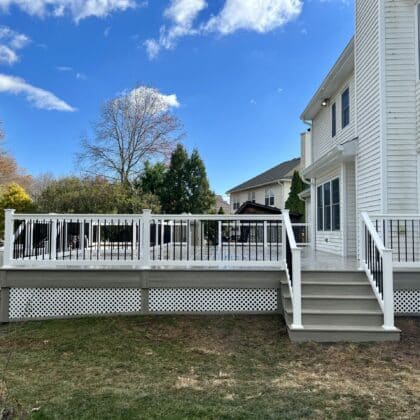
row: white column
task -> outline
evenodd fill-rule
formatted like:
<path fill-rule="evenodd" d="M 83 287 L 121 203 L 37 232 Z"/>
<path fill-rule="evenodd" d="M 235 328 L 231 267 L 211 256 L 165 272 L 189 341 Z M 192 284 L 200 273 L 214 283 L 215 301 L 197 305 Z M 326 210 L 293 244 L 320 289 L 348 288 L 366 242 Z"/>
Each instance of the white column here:
<path fill-rule="evenodd" d="M 301 249 L 296 248 L 292 250 L 293 279 L 293 288 L 292 286 L 293 294 L 293 319 L 292 328 L 297 329 L 303 329 L 302 321 L 301 298 Z"/>
<path fill-rule="evenodd" d="M 222 258 L 221 250 L 222 244 L 222 221 L 218 221 L 218 259 L 221 260 Z"/>
<path fill-rule="evenodd" d="M 151 210 L 145 209 L 144 211 L 143 209 L 142 222 L 143 227 L 142 232 L 142 253 L 141 258 L 142 264 L 146 267 L 150 267 L 150 232 L 151 214 Z"/>
<path fill-rule="evenodd" d="M 311 209 L 310 207 L 311 215 L 310 238 L 310 247 L 312 251 L 316 251 L 316 243 L 317 221 L 317 194 L 316 181 L 315 179 L 311 179 L 311 184 L 310 188 L 311 192 Z"/>
<path fill-rule="evenodd" d="M 51 259 L 54 260 L 56 259 L 56 254 L 57 234 L 57 219 L 52 219 L 52 223 L 51 236 L 50 241 L 51 239 L 50 253 L 51 251 Z"/>
<path fill-rule="evenodd" d="M 393 275 L 392 250 L 387 249 L 383 251 L 383 292 L 384 314 L 384 323 L 383 328 L 389 330 L 395 329 L 394 320 L 394 298 Z"/>
<path fill-rule="evenodd" d="M 3 266 L 9 266 L 12 264 L 13 250 L 14 235 L 13 228 L 13 218 L 15 211 L 14 209 L 5 209 L 5 242 L 3 260 Z"/>

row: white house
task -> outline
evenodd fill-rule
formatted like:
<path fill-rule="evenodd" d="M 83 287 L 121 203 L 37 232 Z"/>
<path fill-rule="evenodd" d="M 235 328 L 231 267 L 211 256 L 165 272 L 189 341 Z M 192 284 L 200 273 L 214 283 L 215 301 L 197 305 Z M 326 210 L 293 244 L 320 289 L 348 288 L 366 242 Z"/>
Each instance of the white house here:
<path fill-rule="evenodd" d="M 357 220 L 361 212 L 366 212 L 370 215 L 420 213 L 420 104 L 419 27 L 420 5 L 415 0 L 355 0 L 356 22 L 355 34 L 301 115 L 301 119 L 312 128 L 302 135 L 302 176 L 310 181 L 310 194 L 307 200 L 311 210 L 312 231 L 316 249 L 346 256 L 355 256 L 358 250 Z"/>
<path fill-rule="evenodd" d="M 250 202 L 260 204 L 280 209 L 284 209 L 289 195 L 293 172 L 300 169 L 300 158 L 296 158 L 282 163 L 250 179 L 231 189 L 226 193 L 230 195 L 230 202 L 232 214 L 238 210 L 243 203 Z"/>

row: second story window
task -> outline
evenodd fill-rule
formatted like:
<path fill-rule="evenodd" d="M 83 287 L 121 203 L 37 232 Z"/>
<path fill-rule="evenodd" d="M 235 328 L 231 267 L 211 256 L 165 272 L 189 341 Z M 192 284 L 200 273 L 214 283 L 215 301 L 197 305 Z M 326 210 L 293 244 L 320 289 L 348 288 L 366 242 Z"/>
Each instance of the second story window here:
<path fill-rule="evenodd" d="M 240 202 L 238 198 L 234 198 L 233 201 L 233 210 L 238 210 L 240 207 Z"/>
<path fill-rule="evenodd" d="M 350 122 L 350 95 L 349 88 L 348 88 L 343 92 L 341 100 L 342 112 L 342 128 L 345 128 Z"/>
<path fill-rule="evenodd" d="M 256 198 L 255 191 L 251 192 L 248 192 L 248 201 L 254 203 L 256 202 Z"/>
<path fill-rule="evenodd" d="M 334 103 L 331 108 L 331 112 L 332 128 L 332 137 L 335 137 L 337 133 L 337 123 L 336 116 L 337 118 L 336 111 L 336 103 Z"/>
<path fill-rule="evenodd" d="M 265 205 L 268 206 L 274 206 L 274 194 L 272 190 L 271 189 L 267 189 L 265 192 Z"/>

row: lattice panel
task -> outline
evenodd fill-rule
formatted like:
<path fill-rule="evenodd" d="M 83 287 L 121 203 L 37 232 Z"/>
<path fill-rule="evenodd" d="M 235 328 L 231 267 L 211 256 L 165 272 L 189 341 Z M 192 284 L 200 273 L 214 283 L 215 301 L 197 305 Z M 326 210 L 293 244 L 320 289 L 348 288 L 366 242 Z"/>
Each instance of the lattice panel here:
<path fill-rule="evenodd" d="M 235 313 L 242 312 L 274 312 L 277 308 L 277 289 L 213 289 L 167 288 L 165 289 L 151 289 L 149 293 L 149 307 L 151 312 L 231 312 Z"/>
<path fill-rule="evenodd" d="M 394 293 L 394 307 L 396 313 L 413 314 L 420 314 L 420 290 L 395 290 Z"/>
<path fill-rule="evenodd" d="M 104 289 L 88 289 L 26 288 L 10 288 L 10 294 L 9 315 L 10 319 L 25 319 L 57 317 L 84 315 L 95 315 L 115 313 L 127 313 L 140 312 L 141 308 L 141 289 L 135 289 L 110 288 Z"/>

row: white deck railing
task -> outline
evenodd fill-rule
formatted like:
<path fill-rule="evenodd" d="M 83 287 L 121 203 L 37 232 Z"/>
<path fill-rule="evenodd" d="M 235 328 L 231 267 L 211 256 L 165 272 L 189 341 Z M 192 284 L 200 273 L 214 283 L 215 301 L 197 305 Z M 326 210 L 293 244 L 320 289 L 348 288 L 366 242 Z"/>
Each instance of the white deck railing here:
<path fill-rule="evenodd" d="M 392 250 L 393 263 L 394 267 L 420 268 L 420 214 L 374 214 L 370 216 L 373 225 L 385 246 Z"/>
<path fill-rule="evenodd" d="M 392 250 L 385 247 L 384 243 L 367 213 L 362 213 L 360 224 L 360 256 L 361 268 L 365 270 L 366 274 L 379 303 L 384 315 L 384 329 L 394 329 L 394 304 L 393 281 L 393 271 Z"/>
<path fill-rule="evenodd" d="M 297 245 L 293 228 L 290 219 L 288 211 L 284 211 L 283 214 L 284 227 L 283 234 L 283 242 L 285 245 L 285 267 L 289 290 L 291 298 L 293 311 L 293 317 L 292 328 L 297 329 L 303 329 L 302 321 L 301 300 L 301 250 Z"/>

